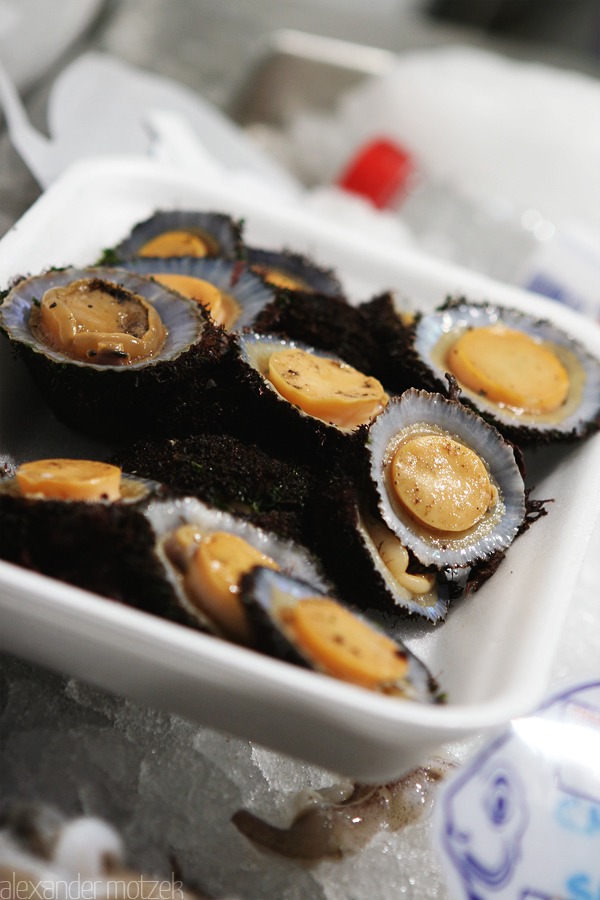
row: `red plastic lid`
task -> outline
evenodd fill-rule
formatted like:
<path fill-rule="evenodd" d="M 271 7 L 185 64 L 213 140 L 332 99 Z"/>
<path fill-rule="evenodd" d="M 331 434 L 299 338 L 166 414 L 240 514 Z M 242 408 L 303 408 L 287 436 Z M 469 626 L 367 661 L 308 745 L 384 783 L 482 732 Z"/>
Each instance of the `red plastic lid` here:
<path fill-rule="evenodd" d="M 337 185 L 345 190 L 367 197 L 379 209 L 394 207 L 400 199 L 405 188 L 407 179 L 415 171 L 415 165 L 407 151 L 387 139 L 377 139 L 363 146 L 354 157 L 337 181 Z"/>

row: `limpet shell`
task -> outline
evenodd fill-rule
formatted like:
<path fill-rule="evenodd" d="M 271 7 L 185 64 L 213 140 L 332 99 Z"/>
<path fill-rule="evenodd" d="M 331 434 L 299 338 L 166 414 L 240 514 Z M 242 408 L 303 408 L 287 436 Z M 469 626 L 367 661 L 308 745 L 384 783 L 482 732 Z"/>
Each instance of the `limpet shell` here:
<path fill-rule="evenodd" d="M 519 444 L 529 444 L 578 440 L 600 427 L 600 361 L 587 352 L 582 345 L 549 321 L 537 319 L 525 313 L 489 303 L 475 304 L 462 299 L 449 301 L 437 311 L 418 320 L 415 325 L 411 354 L 426 386 L 433 390 L 446 390 L 445 374 L 450 370 L 444 358 L 451 346 L 466 330 L 500 324 L 510 329 L 523 332 L 553 351 L 567 371 L 570 383 L 568 395 L 563 405 L 551 413 L 529 413 L 501 405 L 459 383 L 463 400 L 499 429 L 505 436 Z"/>
<path fill-rule="evenodd" d="M 517 535 L 526 513 L 525 493 L 523 479 L 516 461 L 513 447 L 503 439 L 499 432 L 471 410 L 454 400 L 449 400 L 439 394 L 411 389 L 399 397 L 393 398 L 371 426 L 368 439 L 371 478 L 377 493 L 380 513 L 388 526 L 424 565 L 438 568 L 464 566 L 489 557 L 497 551 L 503 551 Z M 403 508 L 391 487 L 390 468 L 393 455 L 402 439 L 422 434 L 443 434 L 472 450 L 484 463 L 491 483 L 497 488 L 498 500 L 475 525 L 463 532 L 435 532 L 417 523 Z"/>

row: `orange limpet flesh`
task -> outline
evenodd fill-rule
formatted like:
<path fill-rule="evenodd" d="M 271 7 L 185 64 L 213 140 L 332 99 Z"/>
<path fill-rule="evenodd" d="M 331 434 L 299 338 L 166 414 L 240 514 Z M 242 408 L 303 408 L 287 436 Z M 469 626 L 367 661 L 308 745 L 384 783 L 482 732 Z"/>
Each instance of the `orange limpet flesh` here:
<path fill-rule="evenodd" d="M 497 491 L 491 483 L 485 466 L 477 454 L 462 444 L 444 435 L 428 434 L 415 437 L 401 443 L 393 457 L 391 465 L 391 475 L 394 492 L 402 505 L 414 519 L 428 528 L 440 531 L 457 533 L 466 531 L 482 519 L 489 508 L 494 505 L 497 498 Z"/>
<path fill-rule="evenodd" d="M 138 252 L 138 256 L 161 257 L 170 257 L 189 256 L 202 258 L 209 255 L 209 248 L 207 242 L 199 234 L 181 230 L 174 230 L 160 234 L 143 245 Z"/>
<path fill-rule="evenodd" d="M 461 384 L 496 403 L 522 410 L 527 413 L 540 414 L 553 412 L 563 404 L 569 391 L 569 376 L 561 362 L 551 350 L 524 333 L 501 325 L 467 330 L 447 353 L 447 363 L 454 375 Z"/>
<path fill-rule="evenodd" d="M 195 301 L 205 307 L 216 324 L 223 325 L 228 328 L 232 326 L 241 312 L 239 305 L 232 296 L 223 293 L 212 283 L 194 276 L 190 276 L 177 273 L 151 273 L 151 277 L 168 289 L 173 290 Z"/>
<path fill-rule="evenodd" d="M 298 348 L 289 348 L 272 354 L 269 360 L 269 379 L 281 395 L 292 404 L 299 407 L 307 414 L 341 427 L 354 428 L 369 421 L 384 408 L 388 400 L 380 381 L 367 375 L 340 361 L 319 356 Z"/>
<path fill-rule="evenodd" d="M 186 573 L 186 587 L 191 598 L 201 609 L 229 635 L 245 643 L 250 643 L 250 632 L 243 606 L 240 599 L 240 584 L 242 576 L 258 566 L 279 570 L 275 561 L 240 537 L 228 532 L 214 532 L 201 539 Z"/>
<path fill-rule="evenodd" d="M 95 501 L 100 500 L 118 500 L 121 495 L 121 468 L 110 464 L 96 461 L 73 459 L 44 459 L 23 464 L 16 470 L 16 477 L 21 493 L 27 495 L 41 495 L 48 498 Z"/>
<path fill-rule="evenodd" d="M 271 268 L 267 266 L 256 265 L 251 268 L 255 273 L 260 275 L 270 284 L 281 289 L 294 290 L 307 290 L 308 287 L 302 280 L 295 277 L 275 268 Z"/>
<path fill-rule="evenodd" d="M 203 305 L 217 324 L 221 324 L 224 319 L 223 301 L 221 292 L 211 283 L 201 279 L 176 273 L 151 273 L 151 277 L 169 290 L 173 290 Z"/>
<path fill-rule="evenodd" d="M 155 356 L 165 344 L 167 332 L 156 309 L 141 296 L 108 281 L 86 278 L 48 289 L 43 296 L 38 309 L 32 313 L 33 326 L 48 345 L 74 358 L 100 364 L 123 365 Z"/>
<path fill-rule="evenodd" d="M 368 528 L 368 532 L 376 547 L 381 560 L 398 584 L 411 594 L 419 596 L 430 592 L 435 587 L 435 576 L 428 574 L 413 574 L 408 572 L 409 558 L 408 550 L 404 547 L 399 539 L 389 528 L 386 524 L 380 521 L 372 521 Z"/>
<path fill-rule="evenodd" d="M 298 642 L 310 659 L 332 676 L 371 689 L 395 683 L 403 679 L 408 671 L 408 660 L 393 640 L 362 621 L 334 600 L 316 597 L 302 599 L 292 608 L 286 611 L 286 622 L 296 635 Z"/>

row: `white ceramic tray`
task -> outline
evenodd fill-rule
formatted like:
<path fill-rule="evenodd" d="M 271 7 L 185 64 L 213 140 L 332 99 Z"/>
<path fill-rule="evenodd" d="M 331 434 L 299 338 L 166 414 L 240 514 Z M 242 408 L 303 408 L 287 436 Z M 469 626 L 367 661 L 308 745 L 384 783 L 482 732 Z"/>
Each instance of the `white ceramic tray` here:
<path fill-rule="evenodd" d="M 556 498 L 549 514 L 511 547 L 506 561 L 480 592 L 452 610 L 446 623 L 436 629 L 415 628 L 409 641 L 450 695 L 447 706 L 433 707 L 388 698 L 288 665 L 0 561 L 0 603 L 4 649 L 44 665 L 361 779 L 386 780 L 396 776 L 442 742 L 499 726 L 535 707 L 543 694 L 600 501 L 600 440 L 598 436 L 578 446 L 529 455 L 529 482 L 537 485 L 535 496 Z M 302 210 L 221 183 L 196 181 L 148 161 L 122 158 L 79 163 L 48 190 L 0 243 L 0 287 L 5 288 L 13 276 L 53 266 L 90 263 L 157 208 L 182 207 L 221 210 L 245 217 L 248 242 L 304 251 L 338 270 L 351 297 L 359 302 L 388 287 L 428 310 L 459 291 L 478 301 L 485 298 L 551 318 L 600 357 L 600 328 L 562 306 L 429 259 L 383 247 L 338 226 L 330 226 Z M 3 340 L 0 351 L 0 454 L 14 462 L 49 455 L 103 455 L 108 449 L 79 437 L 54 420 Z"/>

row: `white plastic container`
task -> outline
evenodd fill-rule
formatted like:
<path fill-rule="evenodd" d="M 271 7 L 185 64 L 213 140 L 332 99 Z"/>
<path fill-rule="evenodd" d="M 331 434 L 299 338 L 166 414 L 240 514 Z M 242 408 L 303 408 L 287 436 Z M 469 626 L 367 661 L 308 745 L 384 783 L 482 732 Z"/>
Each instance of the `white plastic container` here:
<path fill-rule="evenodd" d="M 415 630 L 407 642 L 448 691 L 449 702 L 443 707 L 397 701 L 248 650 L 0 561 L 0 609 L 3 649 L 46 666 L 362 780 L 385 783 L 410 769 L 443 742 L 494 729 L 531 710 L 543 697 L 584 556 L 600 506 L 600 434 L 576 447 L 534 455 L 528 462 L 537 497 L 555 497 L 549 514 L 514 543 L 496 574 L 474 596 L 457 605 L 441 628 Z M 13 277 L 47 267 L 88 264 L 158 208 L 218 209 L 245 219 L 248 244 L 279 247 L 285 245 L 336 268 L 350 297 L 357 302 L 392 288 L 400 301 L 408 295 L 421 310 L 434 309 L 449 294 L 463 293 L 550 318 L 600 358 L 600 328 L 565 307 L 427 257 L 396 250 L 297 208 L 233 188 L 229 180 L 201 180 L 140 158 L 116 158 L 81 162 L 58 180 L 0 242 L 0 288 L 4 289 Z M 84 442 L 56 421 L 33 388 L 27 373 L 4 341 L 0 345 L 0 456 L 17 462 L 42 456 L 105 454 L 105 447 Z"/>

